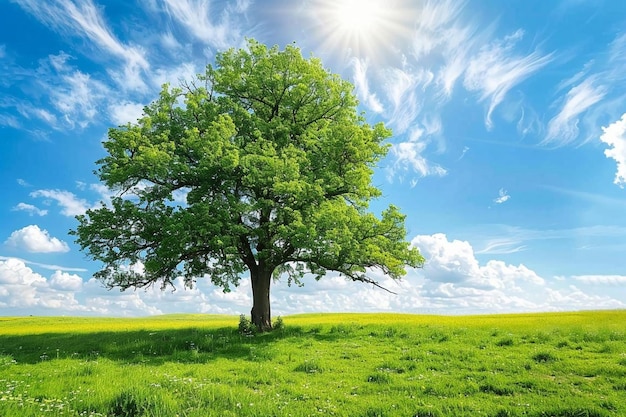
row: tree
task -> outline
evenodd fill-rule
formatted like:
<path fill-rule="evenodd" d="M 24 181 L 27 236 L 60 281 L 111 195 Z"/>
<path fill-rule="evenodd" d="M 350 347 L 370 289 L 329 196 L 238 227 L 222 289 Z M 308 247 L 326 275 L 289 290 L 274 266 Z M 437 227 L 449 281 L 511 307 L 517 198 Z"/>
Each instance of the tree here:
<path fill-rule="evenodd" d="M 206 277 L 226 291 L 238 284 L 243 273 L 249 270 L 253 296 L 251 320 L 261 331 L 271 330 L 270 287 L 272 280 L 284 276 L 290 284 L 300 284 L 307 272 L 319 279 L 329 271 L 336 271 L 348 279 L 380 286 L 367 272 L 376 268 L 396 280 L 405 274 L 405 266 L 418 267 L 424 262 L 421 254 L 406 241 L 405 218 L 394 205 L 387 208 L 379 217 L 368 211 L 369 202 L 382 194 L 371 182 L 372 170 L 389 148 L 384 142 L 392 133 L 381 124 L 370 126 L 358 112 L 352 85 L 326 70 L 317 58 L 305 59 L 293 44 L 280 51 L 249 39 L 246 49 L 231 49 L 216 56 L 215 66 L 207 66 L 206 73 L 174 89 L 165 84 L 158 99 L 144 109 L 144 115 L 137 123 L 110 129 L 103 145 L 109 154 L 97 162 L 99 179 L 118 193 L 110 205 L 92 209 L 77 217 L 79 225 L 71 232 L 88 256 L 103 263 L 102 269 L 94 275 L 110 288 L 138 288 L 160 284 L 162 290 L 173 285 L 176 277 L 183 277 L 186 286 L 192 286 L 199 277 Z M 143 272 L 128 266 L 142 262 Z M 184 203 L 173 197 L 187 194 Z"/>

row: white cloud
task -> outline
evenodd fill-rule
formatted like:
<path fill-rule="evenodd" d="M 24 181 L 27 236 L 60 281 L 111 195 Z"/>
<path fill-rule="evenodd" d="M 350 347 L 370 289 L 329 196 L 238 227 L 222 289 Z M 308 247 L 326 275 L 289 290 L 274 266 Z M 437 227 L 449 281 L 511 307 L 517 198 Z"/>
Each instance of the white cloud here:
<path fill-rule="evenodd" d="M 376 93 L 370 91 L 368 75 L 367 77 L 368 64 L 366 59 L 361 59 L 355 58 L 352 60 L 353 72 L 353 76 L 357 95 L 361 100 L 365 106 L 375 113 L 382 113 L 384 110 L 383 106 L 379 99 L 377 98 Z"/>
<path fill-rule="evenodd" d="M 131 89 L 144 90 L 145 86 L 141 76 L 142 72 L 150 68 L 142 50 L 138 47 L 127 45 L 119 41 L 107 26 L 101 13 L 101 9 L 96 6 L 92 0 L 86 0 L 79 2 L 72 0 L 54 0 L 43 2 L 35 0 L 15 0 L 20 6 L 45 24 L 66 33 L 73 35 L 79 34 L 90 40 L 102 50 L 124 61 L 125 65 L 119 78 L 120 84 Z"/>
<path fill-rule="evenodd" d="M 136 123 L 138 119 L 142 117 L 143 113 L 144 105 L 140 103 L 136 103 L 127 101 L 123 101 L 123 102 L 115 104 L 111 104 L 109 107 L 109 118 L 116 126 L 125 125 L 130 122 L 132 124 Z"/>
<path fill-rule="evenodd" d="M 623 188 L 624 184 L 626 184 L 626 113 L 622 115 L 621 119 L 611 124 L 607 127 L 602 127 L 603 133 L 600 137 L 600 140 L 604 143 L 611 147 L 603 152 L 607 158 L 611 158 L 615 160 L 617 164 L 617 171 L 613 182 Z"/>
<path fill-rule="evenodd" d="M 495 239 L 489 240 L 484 248 L 480 250 L 475 251 L 476 254 L 508 254 L 515 253 L 523 251 L 527 249 L 527 245 L 520 245 L 520 241 L 516 239 L 498 238 L 500 239 Z"/>
<path fill-rule="evenodd" d="M 154 87 L 160 89 L 163 84 L 167 83 L 175 86 L 179 85 L 180 81 L 188 81 L 194 79 L 196 75 L 200 72 L 192 62 L 186 62 L 175 67 L 155 69 L 152 74 L 152 83 Z"/>
<path fill-rule="evenodd" d="M 437 82 L 441 89 L 441 93 L 445 98 L 449 99 L 452 95 L 455 86 L 457 82 L 463 75 L 468 68 L 472 51 L 485 35 L 478 35 L 475 28 L 468 26 L 458 26 L 450 27 L 445 35 L 447 39 L 443 53 L 444 59 L 444 63 L 437 76 Z"/>
<path fill-rule="evenodd" d="M 7 126 L 16 129 L 20 129 L 21 125 L 16 117 L 12 115 L 0 114 L 0 126 Z"/>
<path fill-rule="evenodd" d="M 586 284 L 599 285 L 622 285 L 626 284 L 626 275 L 580 275 L 578 276 L 571 276 L 575 280 Z"/>
<path fill-rule="evenodd" d="M 244 13 L 250 4 L 250 2 L 242 1 L 237 1 L 234 8 L 232 5 L 220 8 L 214 4 L 213 0 L 164 0 L 167 10 L 172 17 L 178 21 L 196 38 L 208 45 L 221 49 L 225 48 L 238 44 L 241 36 L 237 26 L 233 15 Z M 220 17 L 216 23 L 214 17 Z"/>
<path fill-rule="evenodd" d="M 0 282 L 2 291 L 0 291 L 0 308 L 11 309 L 8 311 L 15 311 L 14 307 L 31 307 L 37 305 L 38 301 L 37 294 L 40 288 L 46 285 L 46 280 L 40 275 L 34 272 L 19 261 L 11 259 L 6 261 L 0 261 Z"/>
<path fill-rule="evenodd" d="M 72 73 L 63 75 L 59 78 L 60 84 L 55 86 L 53 85 L 47 85 L 43 87 L 49 89 L 51 102 L 62 115 L 66 123 L 72 128 L 77 125 L 84 129 L 97 118 L 104 109 L 103 104 L 109 97 L 111 93 L 109 88 L 103 83 L 94 79 L 89 75 L 77 70 Z"/>
<path fill-rule="evenodd" d="M 42 230 L 36 225 L 30 225 L 21 229 L 14 231 L 5 242 L 5 245 L 18 249 L 22 249 L 34 253 L 50 253 L 67 252 L 70 250 L 68 245 L 65 242 L 50 236 L 47 230 Z"/>
<path fill-rule="evenodd" d="M 40 197 L 56 201 L 58 205 L 62 207 L 61 214 L 67 216 L 74 216 L 83 214 L 91 207 L 86 200 L 77 198 L 74 194 L 68 191 L 58 190 L 38 190 L 31 193 L 31 197 L 37 198 Z"/>
<path fill-rule="evenodd" d="M 392 179 L 397 176 L 404 178 L 407 173 L 417 174 L 417 178 L 428 176 L 444 176 L 448 173 L 446 169 L 426 159 L 423 155 L 429 142 L 422 140 L 416 140 L 414 141 L 404 142 L 392 144 L 390 153 L 396 160 L 388 170 L 389 179 Z"/>
<path fill-rule="evenodd" d="M 428 87 L 434 78 L 434 74 L 428 70 L 411 70 L 396 68 L 388 68 L 383 73 L 383 79 L 384 91 L 391 104 L 392 111 L 389 123 L 397 134 L 406 132 L 422 110 L 423 104 L 420 98 L 420 92 L 423 93 L 424 89 Z"/>
<path fill-rule="evenodd" d="M 625 304 L 617 298 L 574 287 L 555 288 L 524 265 L 511 265 L 498 260 L 490 260 L 481 264 L 476 258 L 469 242 L 456 240 L 450 241 L 442 234 L 416 236 L 413 240 L 428 260 L 424 270 L 410 270 L 404 280 L 394 281 L 376 271 L 371 272 L 371 277 L 397 294 L 392 294 L 370 286 L 351 282 L 332 273 L 318 282 L 309 276 L 305 278 L 303 287 L 288 287 L 284 281 L 275 282 L 271 290 L 271 302 L 274 316 L 307 312 L 391 311 L 420 313 L 455 314 L 607 308 L 621 308 Z M 112 316 L 141 316 L 157 314 L 184 313 L 248 314 L 252 303 L 249 277 L 243 276 L 240 286 L 227 293 L 211 284 L 209 278 L 199 278 L 193 289 L 184 289 L 182 278 L 175 280 L 177 291 L 160 291 L 159 286 L 122 292 L 105 289 L 100 282 L 92 278 L 85 282 L 77 275 L 56 271 L 48 279 L 34 272 L 18 259 L 0 258 L 0 314 L 71 314 L 82 314 Z M 581 277 L 576 280 L 590 288 L 597 288 L 596 283 L 619 284 L 625 277 L 607 278 Z"/>
<path fill-rule="evenodd" d="M 28 213 L 28 214 L 32 216 L 33 215 L 44 216 L 48 214 L 48 211 L 37 208 L 36 206 L 24 203 L 19 203 L 19 204 L 12 209 L 12 210 L 17 211 L 24 211 Z"/>
<path fill-rule="evenodd" d="M 83 272 L 87 272 L 87 269 L 78 267 L 67 267 L 54 264 L 48 264 L 36 262 L 14 257 L 10 257 L 0 256 L 0 261 L 16 260 L 27 265 L 31 265 L 45 269 L 49 270 L 58 271 Z"/>
<path fill-rule="evenodd" d="M 174 52 L 181 50 L 183 47 L 180 42 L 176 39 L 175 35 L 170 31 L 165 31 L 161 36 L 160 40 L 162 45 L 168 50 Z"/>
<path fill-rule="evenodd" d="M 47 123 L 52 126 L 56 126 L 57 119 L 55 115 L 44 109 L 37 108 L 31 105 L 18 104 L 16 107 L 19 113 L 24 117 L 28 119 L 34 117 L 43 121 Z"/>
<path fill-rule="evenodd" d="M 482 289 L 516 289 L 519 283 L 528 283 L 536 285 L 543 285 L 545 281 L 534 272 L 523 265 L 516 266 L 508 265 L 501 261 L 493 260 L 488 261 L 486 265 L 481 266 L 475 256 L 472 246 L 466 241 L 454 240 L 450 242 L 444 234 L 416 236 L 411 243 L 419 249 L 427 261 L 423 271 L 428 281 L 453 284 L 458 287 L 468 287 Z"/>
<path fill-rule="evenodd" d="M 559 310 L 610 309 L 623 309 L 626 305 L 621 301 L 610 296 L 596 295 L 590 294 L 574 286 L 571 286 L 564 290 L 557 290 L 546 287 L 546 306 L 545 311 L 551 310 Z"/>
<path fill-rule="evenodd" d="M 423 275 L 424 282 L 419 293 L 423 302 L 439 309 L 461 313 L 476 312 L 531 311 L 554 311 L 605 308 L 624 308 L 624 302 L 614 296 L 593 293 L 594 286 L 590 285 L 586 290 L 574 287 L 556 288 L 532 270 L 523 265 L 514 266 L 498 260 L 490 260 L 481 265 L 476 258 L 469 242 L 456 240 L 450 241 L 442 234 L 416 236 L 411 243 L 419 248 L 426 259 Z"/>
<path fill-rule="evenodd" d="M 579 127 L 580 115 L 604 98 L 607 92 L 606 87 L 597 85 L 597 81 L 595 76 L 591 76 L 569 90 L 559 113 L 548 122 L 547 134 L 542 143 L 546 145 L 563 146 L 571 143 L 579 136 Z"/>
<path fill-rule="evenodd" d="M 55 271 L 51 277 L 49 281 L 50 287 L 57 290 L 64 291 L 78 291 L 82 288 L 83 280 L 80 276 L 74 274 L 70 274 L 66 272 L 59 271 Z"/>
<path fill-rule="evenodd" d="M 499 197 L 498 197 L 493 200 L 496 204 L 500 204 L 504 203 L 510 199 L 510 196 L 505 189 L 501 188 L 499 191 Z"/>
<path fill-rule="evenodd" d="M 503 39 L 497 40 L 481 48 L 479 52 L 471 59 L 465 73 L 464 86 L 470 91 L 479 91 L 481 100 L 489 99 L 490 102 L 485 120 L 486 126 L 490 129 L 493 125 L 491 118 L 493 111 L 504 99 L 507 93 L 514 87 L 546 65 L 552 60 L 551 55 L 543 55 L 536 51 L 528 55 L 522 56 L 515 53 L 514 46 L 523 36 L 523 31 L 519 30 Z"/>
<path fill-rule="evenodd" d="M 449 0 L 440 1 L 428 0 L 421 9 L 419 18 L 417 20 L 417 25 L 414 37 L 415 41 L 413 45 L 415 54 L 419 58 L 429 54 L 435 50 L 441 49 L 442 45 L 450 42 L 450 37 L 444 35 L 449 35 L 451 30 L 455 29 L 455 24 L 461 12 L 465 6 L 465 1 L 460 2 Z"/>

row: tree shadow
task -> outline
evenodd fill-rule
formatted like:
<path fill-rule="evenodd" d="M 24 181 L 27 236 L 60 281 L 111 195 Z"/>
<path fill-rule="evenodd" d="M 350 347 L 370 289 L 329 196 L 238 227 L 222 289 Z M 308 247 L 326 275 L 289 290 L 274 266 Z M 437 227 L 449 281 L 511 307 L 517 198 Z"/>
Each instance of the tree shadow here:
<path fill-rule="evenodd" d="M 84 361 L 94 361 L 104 359 L 132 364 L 161 365 L 168 362 L 187 363 L 206 363 L 221 358 L 257 361 L 272 360 L 274 355 L 272 346 L 278 341 L 287 338 L 311 339 L 328 341 L 340 338 L 341 334 L 320 334 L 318 329 L 306 329 L 296 326 L 286 326 L 283 330 L 249 336 L 240 334 L 235 328 L 190 328 L 159 330 L 108 331 L 79 333 L 64 332 L 29 335 L 0 335 L 0 355 L 9 356 L 18 363 L 26 363 L 33 364 L 56 359 L 72 359 Z"/>

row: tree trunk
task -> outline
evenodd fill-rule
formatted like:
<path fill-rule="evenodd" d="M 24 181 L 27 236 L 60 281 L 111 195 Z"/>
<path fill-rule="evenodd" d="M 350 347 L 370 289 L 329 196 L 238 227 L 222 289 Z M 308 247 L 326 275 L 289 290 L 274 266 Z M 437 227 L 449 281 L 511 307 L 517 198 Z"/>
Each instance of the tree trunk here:
<path fill-rule="evenodd" d="M 253 306 L 251 312 L 251 320 L 260 332 L 270 331 L 272 328 L 271 318 L 270 299 L 271 272 L 260 270 L 256 273 L 251 273 L 251 278 L 253 298 Z"/>

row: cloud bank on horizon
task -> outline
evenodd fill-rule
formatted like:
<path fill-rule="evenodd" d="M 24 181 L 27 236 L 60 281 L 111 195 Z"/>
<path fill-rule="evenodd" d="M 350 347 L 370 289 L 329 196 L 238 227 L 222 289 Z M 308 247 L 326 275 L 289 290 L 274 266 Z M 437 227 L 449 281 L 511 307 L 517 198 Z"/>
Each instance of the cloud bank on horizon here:
<path fill-rule="evenodd" d="M 382 204 L 396 203 L 407 216 L 408 238 L 428 259 L 424 269 L 410 270 L 400 283 L 378 277 L 396 296 L 331 275 L 318 282 L 310 280 L 301 288 L 276 283 L 271 296 L 275 315 L 315 311 L 389 311 L 443 313 L 476 313 L 626 308 L 626 61 L 626 9 L 619 0 L 542 2 L 517 0 L 488 5 L 477 0 L 294 0 L 205 0 L 108 2 L 93 0 L 13 0 L 0 4 L 0 13 L 6 17 L 0 31 L 0 137 L 2 189 L 0 232 L 0 315 L 42 314 L 139 315 L 181 312 L 244 314 L 251 306 L 249 283 L 245 275 L 240 286 L 228 295 L 201 278 L 193 290 L 107 291 L 91 276 L 100 266 L 81 255 L 67 230 L 76 227 L 75 216 L 109 201 L 114 193 L 95 181 L 95 161 L 105 155 L 101 143 L 109 127 L 136 121 L 164 83 L 176 84 L 201 72 L 219 50 L 244 46 L 246 36 L 279 47 L 294 41 L 307 55 L 319 56 L 330 70 L 351 81 L 368 121 L 384 121 L 393 131 L 389 153 L 375 173 L 374 182 L 383 192 Z M 184 190 L 174 198 L 184 202 Z"/>

